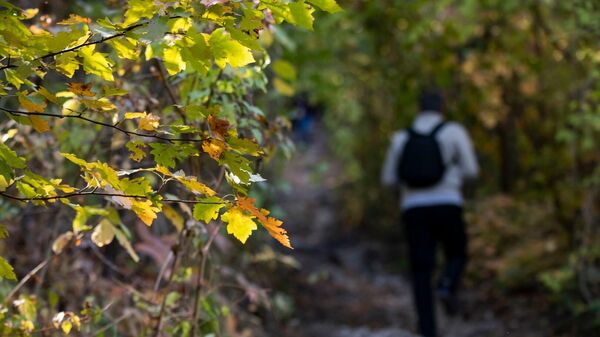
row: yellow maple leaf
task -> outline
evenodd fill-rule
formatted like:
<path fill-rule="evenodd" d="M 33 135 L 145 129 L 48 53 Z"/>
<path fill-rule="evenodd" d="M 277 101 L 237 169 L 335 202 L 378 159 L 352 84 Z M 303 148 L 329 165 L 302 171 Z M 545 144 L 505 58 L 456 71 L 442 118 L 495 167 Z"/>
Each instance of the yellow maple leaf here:
<path fill-rule="evenodd" d="M 136 214 L 145 224 L 149 226 L 152 224 L 153 220 L 157 218 L 156 213 L 162 210 L 158 207 L 154 206 L 150 200 L 145 200 L 141 201 L 137 200 L 132 200 L 132 204 L 131 208 Z"/>
<path fill-rule="evenodd" d="M 216 139 L 209 139 L 211 140 L 206 140 L 202 142 L 202 150 L 206 153 L 212 158 L 216 160 L 219 160 L 222 154 L 227 148 L 227 144 L 224 142 L 220 140 Z"/>
<path fill-rule="evenodd" d="M 126 112 L 124 117 L 127 119 L 134 119 L 139 118 L 138 129 L 149 131 L 154 131 L 159 127 L 159 123 L 160 117 L 155 115 L 149 114 L 145 112 Z"/>
<path fill-rule="evenodd" d="M 222 215 L 220 219 L 227 223 L 227 232 L 237 238 L 240 242 L 245 243 L 250 236 L 252 232 L 257 229 L 256 223 L 252 220 L 253 216 L 245 214 L 240 208 L 234 207 L 229 210 Z"/>
<path fill-rule="evenodd" d="M 155 115 L 149 114 L 146 115 L 139 120 L 138 128 L 144 130 L 148 131 L 152 131 L 156 130 L 159 126 L 159 123 L 160 117 Z"/>
<path fill-rule="evenodd" d="M 181 177 L 174 177 L 186 187 L 195 194 L 203 194 L 209 196 L 215 196 L 216 192 L 201 182 L 197 181 L 197 178 L 193 176 Z"/>

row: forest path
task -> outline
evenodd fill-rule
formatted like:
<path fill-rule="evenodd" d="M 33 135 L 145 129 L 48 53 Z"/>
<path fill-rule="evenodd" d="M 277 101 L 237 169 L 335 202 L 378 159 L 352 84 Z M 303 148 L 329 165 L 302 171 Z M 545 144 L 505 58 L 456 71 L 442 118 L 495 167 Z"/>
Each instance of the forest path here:
<path fill-rule="evenodd" d="M 286 167 L 284 179 L 291 184 L 289 191 L 278 197 L 278 203 L 287 211 L 286 224 L 292 236 L 295 249 L 292 254 L 301 264 L 301 269 L 288 280 L 294 299 L 294 317 L 278 335 L 286 337 L 416 337 L 410 284 L 404 276 L 386 271 L 382 257 L 385 251 L 383 244 L 369 239 L 359 233 L 345 231 L 340 223 L 334 198 L 339 179 L 339 166 L 328 152 L 324 132 L 317 132 L 310 145 L 299 151 Z M 487 337 L 506 336 L 510 333 L 506 325 L 495 317 L 491 308 L 476 307 L 477 314 L 467 320 L 463 318 L 448 318 L 439 310 L 438 316 L 440 337 Z"/>

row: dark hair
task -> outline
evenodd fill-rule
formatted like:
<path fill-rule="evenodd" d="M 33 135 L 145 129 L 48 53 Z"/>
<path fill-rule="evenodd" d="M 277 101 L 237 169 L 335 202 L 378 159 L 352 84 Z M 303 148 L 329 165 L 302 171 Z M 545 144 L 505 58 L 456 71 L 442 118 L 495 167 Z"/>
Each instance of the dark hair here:
<path fill-rule="evenodd" d="M 419 98 L 419 107 L 421 111 L 433 111 L 442 112 L 444 104 L 444 100 L 442 95 L 440 91 L 435 89 L 428 89 L 421 91 Z"/>

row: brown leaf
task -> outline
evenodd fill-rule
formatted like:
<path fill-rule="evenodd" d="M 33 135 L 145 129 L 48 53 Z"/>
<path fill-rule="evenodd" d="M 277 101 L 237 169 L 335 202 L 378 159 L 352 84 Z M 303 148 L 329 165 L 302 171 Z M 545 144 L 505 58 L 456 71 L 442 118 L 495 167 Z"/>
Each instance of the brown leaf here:
<path fill-rule="evenodd" d="M 218 138 L 223 139 L 226 135 L 229 128 L 230 124 L 227 120 L 217 118 L 212 115 L 208 115 L 208 121 L 209 127 L 212 131 L 212 132 L 218 136 Z"/>

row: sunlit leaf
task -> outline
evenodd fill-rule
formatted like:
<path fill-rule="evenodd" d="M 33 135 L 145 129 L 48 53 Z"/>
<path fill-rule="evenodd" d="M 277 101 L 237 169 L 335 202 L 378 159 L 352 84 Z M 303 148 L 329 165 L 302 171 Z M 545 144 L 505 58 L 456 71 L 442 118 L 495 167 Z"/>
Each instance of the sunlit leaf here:
<path fill-rule="evenodd" d="M 304 1 L 299 1 L 297 2 L 293 2 L 288 4 L 291 14 L 291 23 L 310 30 L 313 30 L 313 23 L 314 19 L 312 15 L 314 10 L 305 4 Z"/>
<path fill-rule="evenodd" d="M 227 223 L 227 232 L 237 238 L 240 242 L 245 243 L 250 236 L 252 232 L 257 229 L 256 223 L 252 220 L 253 216 L 247 215 L 238 208 L 232 208 L 226 212 L 221 216 L 221 220 Z"/>
<path fill-rule="evenodd" d="M 76 52 L 68 52 L 66 53 L 60 54 L 55 57 L 55 65 L 58 71 L 59 71 L 67 77 L 72 78 L 76 70 L 78 70 L 80 66 L 79 62 L 76 58 Z"/>
<path fill-rule="evenodd" d="M 149 200 L 145 200 L 141 201 L 137 200 L 133 200 L 131 209 L 135 212 L 139 219 L 147 225 L 150 226 L 157 217 L 157 212 L 160 212 L 160 208 L 153 205 L 153 203 Z"/>
<path fill-rule="evenodd" d="M 228 64 L 234 67 L 241 67 L 253 62 L 254 62 L 254 58 L 249 48 L 245 47 L 237 41 L 231 38 L 231 37 L 222 27 L 214 31 L 210 36 L 209 41 L 209 45 L 212 53 L 215 59 L 215 62 L 219 67 L 224 68 Z"/>
<path fill-rule="evenodd" d="M 15 151 L 14 151 L 4 144 L 5 143 L 0 142 L 0 158 L 4 159 L 7 165 L 8 165 L 15 168 L 21 168 L 21 169 L 26 167 L 26 163 L 24 158 L 17 155 Z"/>
<path fill-rule="evenodd" d="M 158 9 L 153 1 L 141 0 L 129 0 L 127 3 L 127 9 L 125 13 L 125 21 L 122 23 L 126 26 L 130 25 L 134 23 L 143 18 L 150 18 L 156 13 Z"/>
<path fill-rule="evenodd" d="M 310 3 L 318 7 L 322 10 L 326 11 L 330 13 L 335 13 L 339 12 L 343 10 L 337 3 L 335 0 L 308 0 Z"/>
<path fill-rule="evenodd" d="M 83 63 L 83 68 L 85 72 L 96 75 L 108 81 L 113 81 L 114 79 L 112 72 L 112 63 L 106 58 L 104 54 L 95 51 L 95 45 L 91 45 L 83 47 L 78 50 L 78 54 L 82 57 Z"/>

